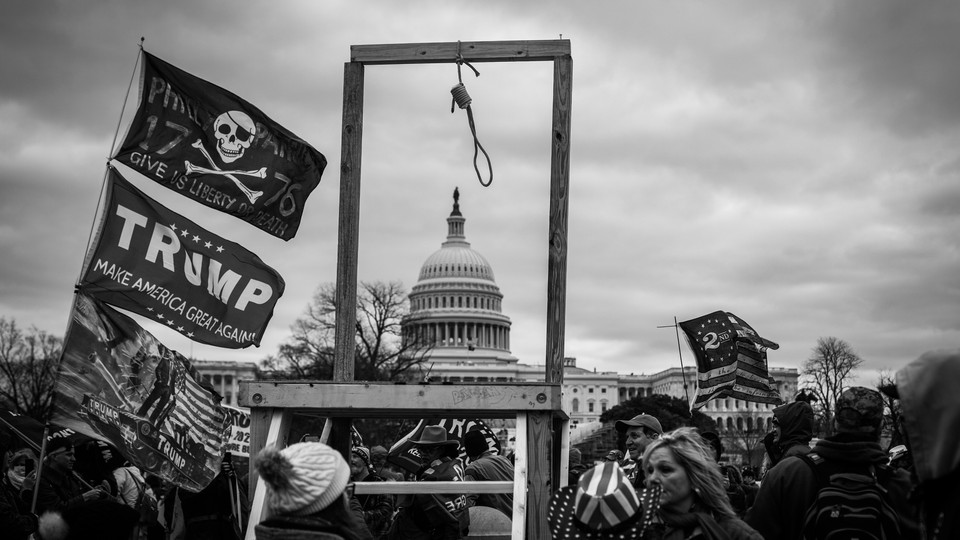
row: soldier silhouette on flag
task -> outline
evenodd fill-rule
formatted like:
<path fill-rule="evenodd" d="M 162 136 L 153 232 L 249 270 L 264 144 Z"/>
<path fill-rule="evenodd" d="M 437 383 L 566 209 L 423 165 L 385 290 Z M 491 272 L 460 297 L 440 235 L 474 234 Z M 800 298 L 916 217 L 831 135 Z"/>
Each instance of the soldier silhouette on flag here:
<path fill-rule="evenodd" d="M 177 370 L 172 361 L 174 357 L 168 352 L 160 356 L 154 372 L 154 380 L 151 392 L 144 401 L 137 413 L 140 417 L 145 417 L 152 405 L 156 404 L 148 419 L 151 423 L 157 426 L 161 424 L 175 403 L 175 391 L 177 379 Z"/>

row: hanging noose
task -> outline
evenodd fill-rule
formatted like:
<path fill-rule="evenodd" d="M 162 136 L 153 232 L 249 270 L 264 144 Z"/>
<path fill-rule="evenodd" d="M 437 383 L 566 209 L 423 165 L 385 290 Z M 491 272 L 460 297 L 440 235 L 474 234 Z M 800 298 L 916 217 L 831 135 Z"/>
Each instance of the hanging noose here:
<path fill-rule="evenodd" d="M 488 154 L 479 141 L 477 137 L 474 118 L 471 106 L 472 100 L 467 91 L 462 81 L 461 66 L 465 64 L 478 76 L 480 72 L 469 63 L 465 61 L 460 51 L 460 43 L 458 40 L 457 64 L 458 84 L 451 89 L 452 98 L 451 109 L 451 113 L 455 113 L 455 104 L 461 109 L 466 109 L 469 125 L 474 141 L 474 167 L 479 181 L 482 186 L 487 187 L 492 183 L 493 177 L 492 163 Z M 482 152 L 487 162 L 490 175 L 488 180 L 484 182 L 477 163 L 479 152 Z"/>

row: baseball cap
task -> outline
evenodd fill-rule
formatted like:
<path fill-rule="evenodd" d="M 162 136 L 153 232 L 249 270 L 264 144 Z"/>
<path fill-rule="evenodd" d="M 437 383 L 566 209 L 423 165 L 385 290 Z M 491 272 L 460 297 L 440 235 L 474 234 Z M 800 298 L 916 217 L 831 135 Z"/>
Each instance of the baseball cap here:
<path fill-rule="evenodd" d="M 846 431 L 867 432 L 873 432 L 878 429 L 883 419 L 884 403 L 880 393 L 875 390 L 864 387 L 850 387 L 843 391 L 836 402 L 836 414 L 835 418 L 838 429 Z"/>
<path fill-rule="evenodd" d="M 643 413 L 628 420 L 619 420 L 615 423 L 615 427 L 618 432 L 623 433 L 630 427 L 646 427 L 662 435 L 663 430 L 659 421 L 654 416 Z"/>

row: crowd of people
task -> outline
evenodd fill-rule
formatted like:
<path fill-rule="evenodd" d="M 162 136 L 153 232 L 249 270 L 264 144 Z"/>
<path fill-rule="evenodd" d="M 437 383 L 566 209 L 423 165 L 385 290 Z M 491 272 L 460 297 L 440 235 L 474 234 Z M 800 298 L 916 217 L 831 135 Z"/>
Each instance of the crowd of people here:
<path fill-rule="evenodd" d="M 828 538 L 845 529 L 845 537 L 936 540 L 960 537 L 960 429 L 960 351 L 926 354 L 897 373 L 896 383 L 883 388 L 849 387 L 838 396 L 832 419 L 832 435 L 814 441 L 814 410 L 804 397 L 773 409 L 773 432 L 764 439 L 765 465 L 760 469 L 722 463 L 723 446 L 718 434 L 685 426 L 666 432 L 655 415 L 643 414 L 614 423 L 623 440 L 623 450 L 613 449 L 593 466 L 584 465 L 579 450 L 571 448 L 568 485 L 551 494 L 547 519 L 553 539 L 782 540 Z M 254 469 L 266 485 L 265 514 L 253 531 L 260 540 L 340 539 L 353 540 L 460 540 L 496 521 L 509 532 L 513 506 L 512 493 L 424 488 L 412 494 L 374 488 L 376 484 L 403 480 L 420 482 L 513 481 L 514 463 L 500 454 L 483 430 L 471 430 L 454 439 L 443 426 L 426 426 L 410 443 L 421 467 L 404 471 L 387 462 L 387 449 L 354 444 L 348 457 L 320 442 L 301 442 L 283 448 L 267 447 L 254 457 Z M 132 466 L 116 449 L 99 440 L 76 446 L 64 437 L 48 440 L 42 465 L 33 452 L 0 438 L 4 472 L 0 481 L 0 532 L 13 540 L 125 539 L 146 540 L 240 539 L 244 537 L 249 510 L 245 487 L 228 454 L 217 478 L 199 494 L 182 490 Z M 884 396 L 897 401 L 902 412 L 899 435 L 905 443 L 886 452 L 880 441 L 888 404 Z M 365 485 L 358 494 L 354 483 Z"/>
<path fill-rule="evenodd" d="M 831 435 L 814 441 L 814 412 L 807 395 L 774 409 L 773 430 L 765 439 L 765 468 L 739 467 L 721 464 L 722 445 L 717 434 L 684 427 L 664 433 L 657 418 L 644 414 L 615 423 L 625 442 L 626 456 L 612 451 L 591 469 L 582 467 L 577 453 L 577 476 L 571 474 L 571 485 L 558 491 L 550 501 L 548 521 L 554 538 L 622 539 L 627 538 L 680 540 L 687 539 L 813 540 L 823 538 L 960 539 L 960 391 L 960 350 L 927 353 L 898 372 L 895 383 L 882 388 L 850 387 L 841 391 L 834 408 Z M 880 445 L 887 405 L 884 395 L 897 402 L 902 413 L 896 438 L 906 442 L 887 451 Z"/>
<path fill-rule="evenodd" d="M 419 493 L 394 495 L 387 492 L 355 493 L 352 488 L 354 482 L 377 483 L 401 480 L 423 482 L 514 481 L 514 463 L 493 448 L 486 433 L 480 430 L 466 431 L 461 441 L 450 437 L 446 428 L 436 425 L 424 427 L 418 438 L 410 442 L 422 465 L 415 471 L 399 471 L 384 461 L 386 450 L 375 452 L 363 446 L 353 446 L 349 463 L 337 452 L 322 442 L 301 442 L 282 449 L 267 447 L 256 457 L 255 467 L 268 486 L 266 501 L 268 518 L 256 526 L 256 538 L 263 540 L 299 538 L 361 540 L 457 540 L 469 536 L 472 516 L 488 524 L 492 517 L 508 524 L 513 511 L 512 493 L 475 493 L 426 490 Z"/>
<path fill-rule="evenodd" d="M 229 454 L 224 457 L 220 472 L 205 489 L 197 493 L 182 489 L 134 466 L 113 446 L 103 441 L 88 439 L 80 443 L 66 437 L 48 438 L 41 463 L 36 452 L 22 441 L 0 432 L 0 459 L 2 466 L 0 491 L 0 537 L 12 540 L 179 540 L 209 539 L 240 540 L 248 509 L 246 491 L 234 468 Z"/>

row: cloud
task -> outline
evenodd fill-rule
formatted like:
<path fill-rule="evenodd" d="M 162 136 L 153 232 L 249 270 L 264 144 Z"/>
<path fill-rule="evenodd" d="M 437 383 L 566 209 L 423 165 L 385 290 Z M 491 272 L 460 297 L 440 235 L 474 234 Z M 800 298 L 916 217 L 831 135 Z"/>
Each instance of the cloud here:
<path fill-rule="evenodd" d="M 284 276 L 287 285 L 260 350 L 229 351 L 205 348 L 161 328 L 147 328 L 175 349 L 207 358 L 258 359 L 274 351 L 318 284 L 337 280 L 343 67 L 354 44 L 570 38 L 574 63 L 565 350 L 587 369 L 651 372 L 678 364 L 675 331 L 656 328 L 720 309 L 735 312 L 783 347 L 771 353 L 771 365 L 799 366 L 819 336 L 840 336 L 865 357 L 867 370 L 898 367 L 926 350 L 956 343 L 960 220 L 958 92 L 956 9 L 946 4 L 905 5 L 886 0 L 876 2 L 747 3 L 633 2 L 489 2 L 448 6 L 431 2 L 255 2 L 240 9 L 228 2 L 133 4 L 122 2 L 18 4 L 0 24 L 0 188 L 0 314 L 61 333 L 96 207 L 105 159 L 120 119 L 121 133 L 134 109 L 135 90 L 121 120 L 120 111 L 141 35 L 147 50 L 242 96 L 324 153 L 330 161 L 323 180 L 307 204 L 299 236 L 286 244 L 228 216 L 213 213 L 142 178 L 134 182 L 150 196 L 257 253 Z M 450 113 L 450 87 L 458 81 L 455 65 L 369 66 L 365 72 L 359 278 L 415 282 L 420 265 L 444 239 L 452 189 L 459 186 L 468 239 L 492 264 L 512 326 L 513 353 L 526 363 L 544 362 L 553 70 L 548 62 L 477 63 L 481 76 L 461 69 L 472 103 L 478 138 L 493 160 L 494 184 L 481 188 L 473 168 L 473 140 L 464 110 Z"/>

